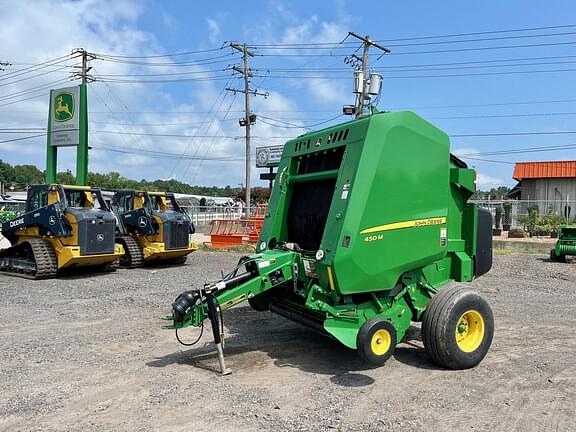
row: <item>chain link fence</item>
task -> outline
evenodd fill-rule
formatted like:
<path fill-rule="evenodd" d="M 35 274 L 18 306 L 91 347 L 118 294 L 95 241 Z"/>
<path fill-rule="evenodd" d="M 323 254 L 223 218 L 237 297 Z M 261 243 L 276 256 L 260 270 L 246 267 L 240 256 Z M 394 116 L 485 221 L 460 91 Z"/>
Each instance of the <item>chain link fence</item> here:
<path fill-rule="evenodd" d="M 244 217 L 255 217 L 261 210 L 261 206 L 252 206 L 248 209 L 244 206 L 240 207 L 232 206 L 205 206 L 193 205 L 191 206 L 181 206 L 190 216 L 195 226 L 210 225 L 213 220 L 229 219 L 231 220 L 240 219 Z"/>
<path fill-rule="evenodd" d="M 507 231 L 514 229 L 519 229 L 529 233 L 531 236 L 554 236 L 559 230 L 559 226 L 563 224 L 576 223 L 576 201 L 572 200 L 558 201 L 546 200 L 471 200 L 482 207 L 486 208 L 491 212 L 493 219 L 493 228 L 495 231 L 495 235 L 499 235 L 496 230 Z"/>

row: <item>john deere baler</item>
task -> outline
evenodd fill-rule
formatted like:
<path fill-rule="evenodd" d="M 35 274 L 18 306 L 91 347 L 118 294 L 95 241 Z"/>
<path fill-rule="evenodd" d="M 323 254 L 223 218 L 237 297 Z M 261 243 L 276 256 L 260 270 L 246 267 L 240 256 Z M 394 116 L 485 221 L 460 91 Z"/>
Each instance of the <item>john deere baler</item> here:
<path fill-rule="evenodd" d="M 553 249 L 551 249 L 550 256 L 551 261 L 567 262 L 566 261 L 567 256 L 576 256 L 576 225 L 561 225 L 559 234 L 558 239 Z"/>
<path fill-rule="evenodd" d="M 199 327 L 209 317 L 224 373 L 219 313 L 247 299 L 256 310 L 270 310 L 333 337 L 371 363 L 382 364 L 392 355 L 395 345 L 403 339 L 412 322 L 422 322 L 422 338 L 426 349 L 438 364 L 455 369 L 474 367 L 487 354 L 493 336 L 493 319 L 490 307 L 476 290 L 451 282 L 467 282 L 487 272 L 492 265 L 491 214 L 467 201 L 475 189 L 475 172 L 450 153 L 449 139 L 445 133 L 411 112 L 377 114 L 300 136 L 285 145 L 256 253 L 240 260 L 237 267 L 221 279 L 181 294 L 173 304 L 170 328 Z"/>

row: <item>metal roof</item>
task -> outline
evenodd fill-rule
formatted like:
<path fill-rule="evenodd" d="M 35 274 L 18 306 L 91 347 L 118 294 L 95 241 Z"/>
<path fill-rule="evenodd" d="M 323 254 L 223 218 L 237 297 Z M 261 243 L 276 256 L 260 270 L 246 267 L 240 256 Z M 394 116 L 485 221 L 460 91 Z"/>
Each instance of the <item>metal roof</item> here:
<path fill-rule="evenodd" d="M 541 161 L 539 162 L 517 162 L 514 169 L 513 178 L 519 181 L 523 179 L 548 178 L 576 178 L 576 161 Z"/>

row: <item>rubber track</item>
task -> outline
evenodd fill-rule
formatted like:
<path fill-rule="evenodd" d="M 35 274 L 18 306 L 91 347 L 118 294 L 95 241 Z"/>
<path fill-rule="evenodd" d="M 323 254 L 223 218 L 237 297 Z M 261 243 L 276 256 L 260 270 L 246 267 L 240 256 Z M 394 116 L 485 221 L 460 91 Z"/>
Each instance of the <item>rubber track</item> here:
<path fill-rule="evenodd" d="M 33 273 L 23 273 L 19 271 L 2 271 L 1 273 L 28 279 L 47 279 L 56 277 L 58 268 L 56 252 L 49 241 L 44 239 L 31 239 L 17 246 L 23 247 L 27 243 L 30 247 L 36 267 L 36 271 Z"/>
<path fill-rule="evenodd" d="M 119 259 L 117 259 L 114 261 L 104 265 L 103 270 L 103 271 L 108 272 L 115 272 L 119 267 Z"/>
<path fill-rule="evenodd" d="M 129 268 L 133 268 L 142 267 L 144 260 L 143 253 L 139 243 L 136 240 L 129 236 L 123 236 L 118 238 L 120 242 L 121 242 L 125 249 L 125 253 L 129 256 L 130 260 L 129 266 L 122 263 L 122 267 Z"/>

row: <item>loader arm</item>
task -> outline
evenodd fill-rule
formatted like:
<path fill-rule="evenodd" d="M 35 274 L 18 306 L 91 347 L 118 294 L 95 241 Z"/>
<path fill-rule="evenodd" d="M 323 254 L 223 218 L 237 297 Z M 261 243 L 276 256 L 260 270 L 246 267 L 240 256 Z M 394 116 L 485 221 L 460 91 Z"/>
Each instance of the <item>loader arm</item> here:
<path fill-rule="evenodd" d="M 28 212 L 21 216 L 12 220 L 6 222 L 2 224 L 2 234 L 9 240 L 14 243 L 16 239 L 15 233 L 20 229 L 25 228 L 38 227 L 44 234 L 58 237 L 71 235 L 71 227 L 64 217 L 60 203 L 54 203 L 38 209 Z"/>

